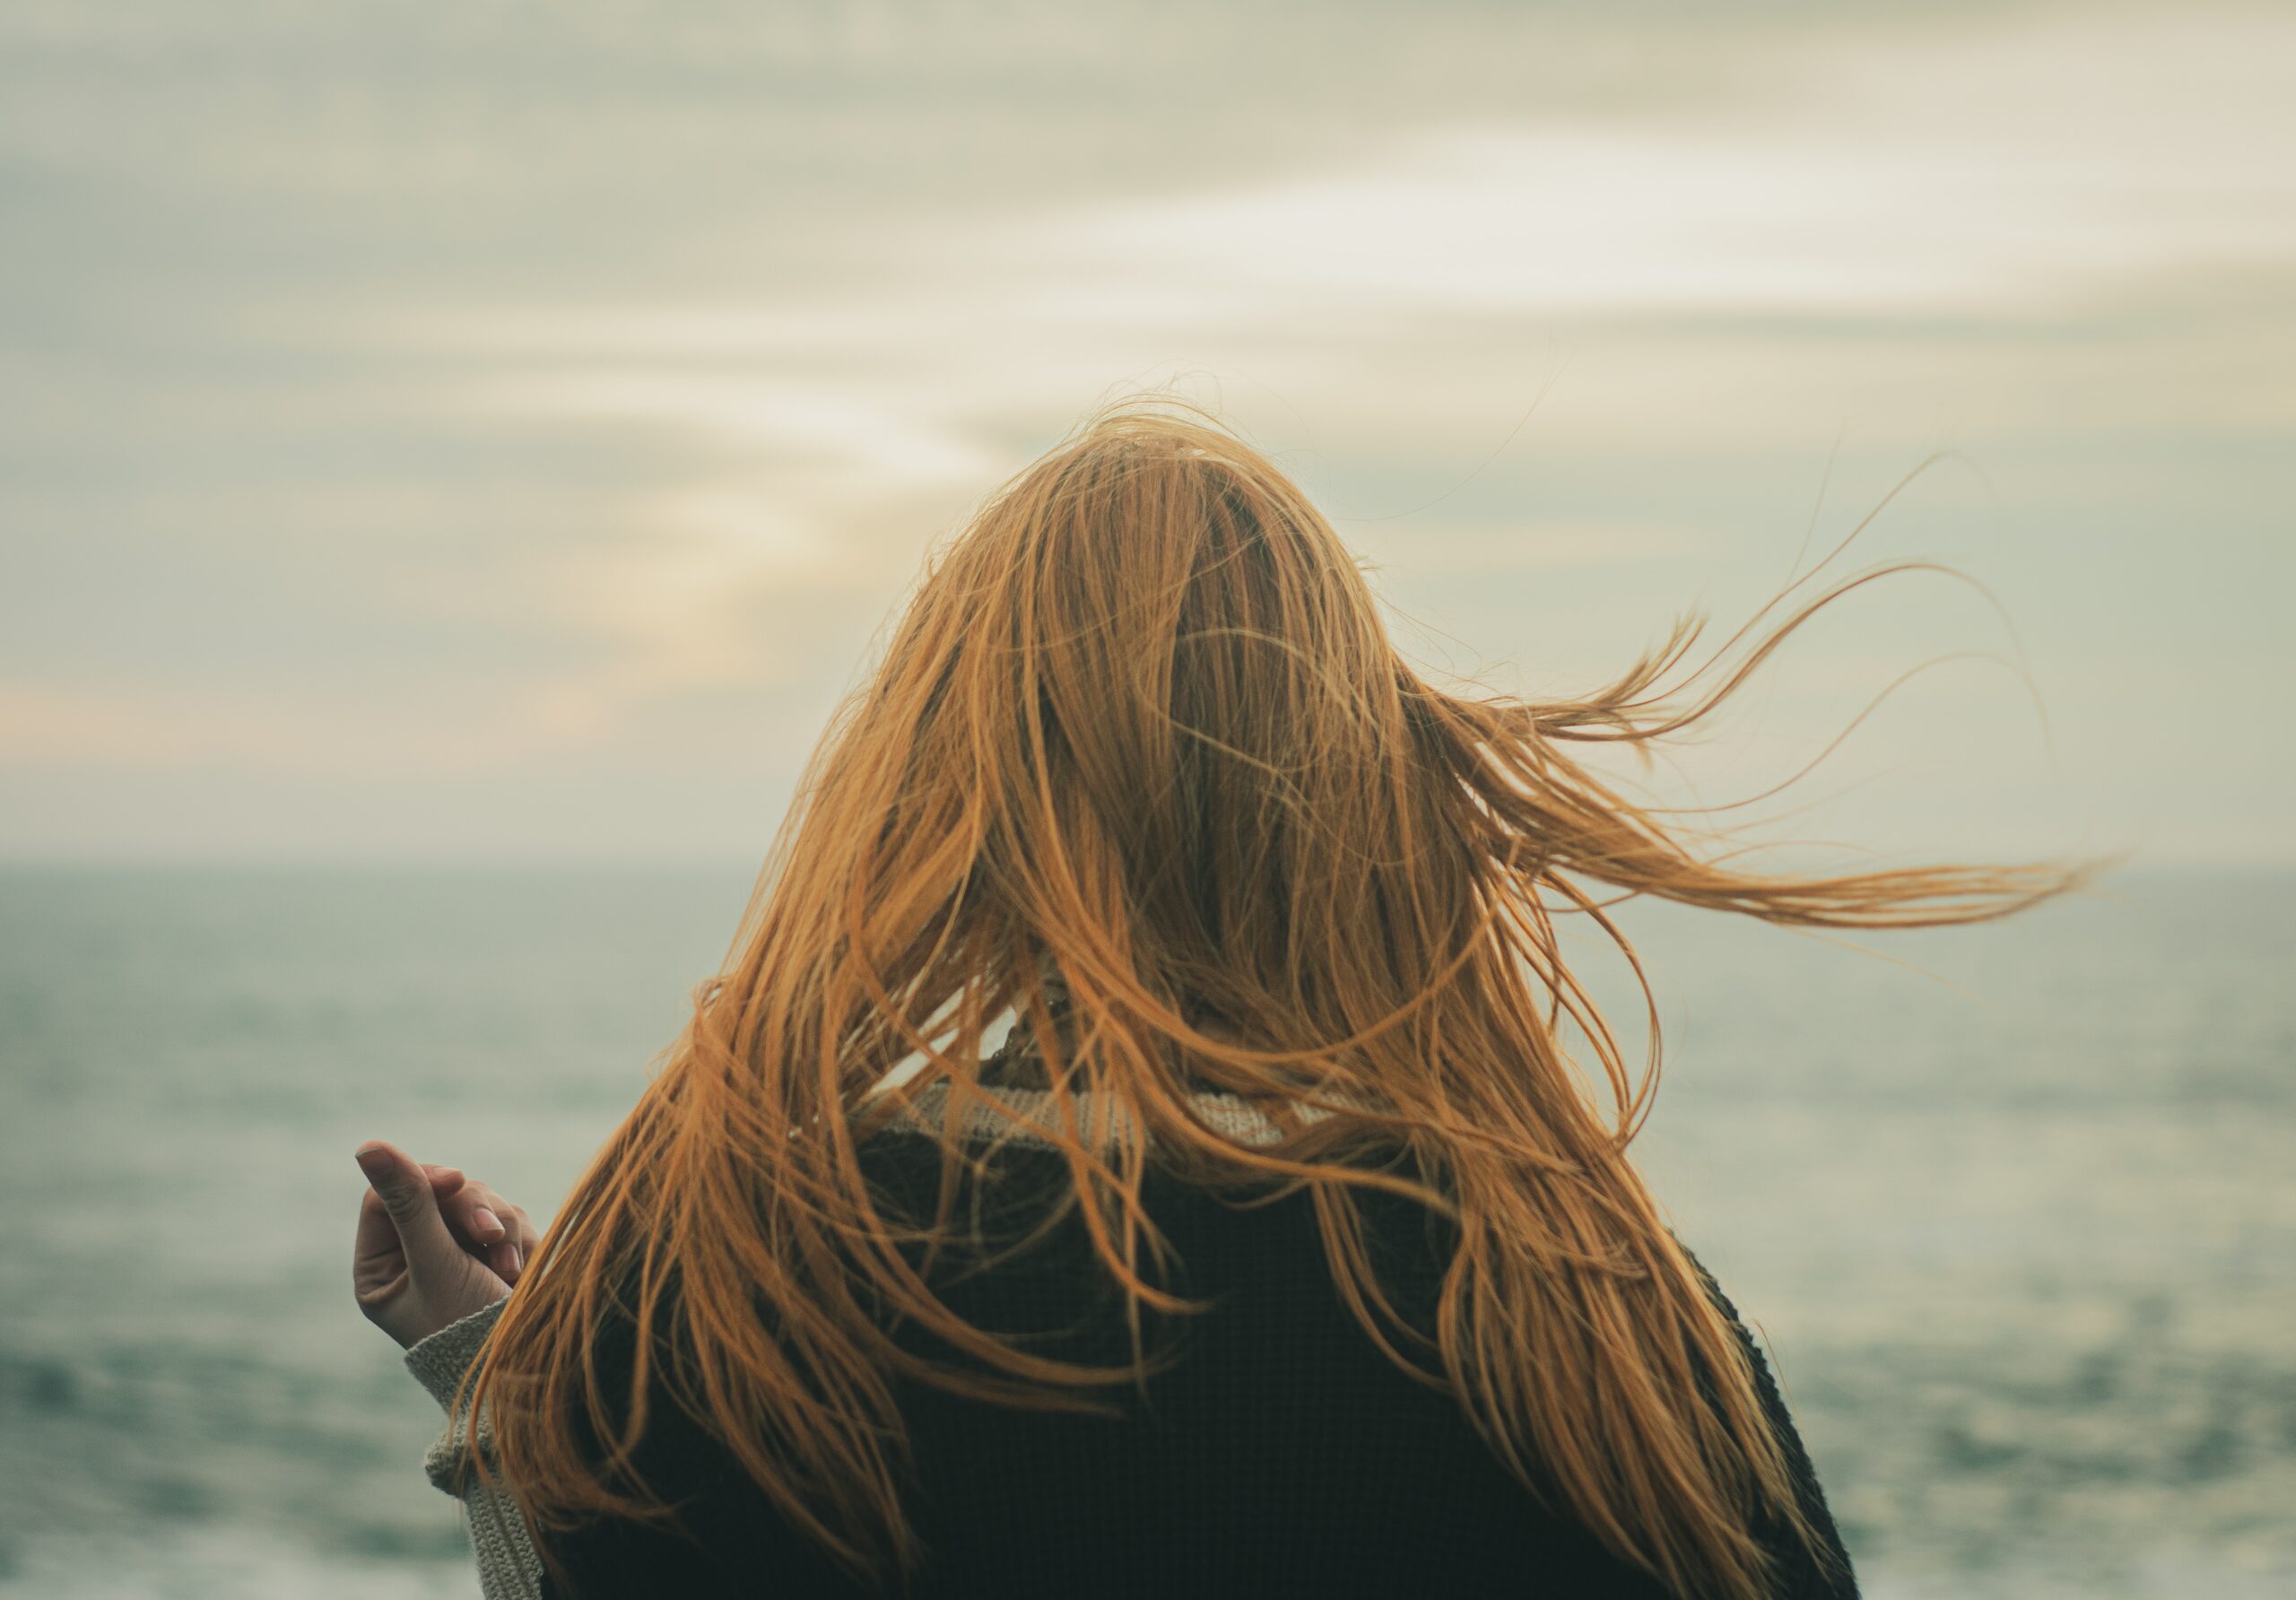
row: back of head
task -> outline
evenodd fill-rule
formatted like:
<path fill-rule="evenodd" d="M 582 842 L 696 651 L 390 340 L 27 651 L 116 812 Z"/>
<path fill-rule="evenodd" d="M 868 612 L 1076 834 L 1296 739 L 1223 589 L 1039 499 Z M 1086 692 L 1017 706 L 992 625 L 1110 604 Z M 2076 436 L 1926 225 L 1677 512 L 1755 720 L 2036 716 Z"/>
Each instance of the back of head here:
<path fill-rule="evenodd" d="M 919 1221 L 880 1215 L 857 1154 L 870 1128 L 934 1091 L 955 1126 L 977 1114 L 1022 1115 L 979 1093 L 983 1035 L 1010 1011 L 1034 1039 L 1050 1095 L 1032 1130 L 1063 1151 L 1105 1267 L 1137 1302 L 1185 1309 L 1159 1287 L 1138 1187 L 1151 1152 L 1206 1181 L 1312 1187 L 1339 1287 L 1370 1334 L 1401 1361 L 1416 1334 L 1395 1324 L 1349 1219 L 1364 1186 L 1410 1192 L 1457 1226 L 1432 1354 L 1500 1459 L 1558 1493 L 1597 1537 L 1683 1594 L 1761 1595 L 1764 1556 L 1747 1529 L 1763 1511 L 1807 1535 L 1742 1350 L 1625 1156 L 1656 1082 L 1657 1043 L 1639 1084 L 1559 952 L 1554 917 L 1585 914 L 1628 950 L 1590 884 L 1801 925 L 1906 926 L 1993 917 L 2080 885 L 2098 865 L 1928 866 L 1829 875 L 1756 874 L 1728 866 L 1714 836 L 1630 802 L 1568 753 L 1572 743 L 1658 742 L 1705 717 L 1746 670 L 1683 706 L 1658 686 L 1698 635 L 1690 623 L 1596 693 L 1561 703 L 1457 694 L 1426 683 L 1396 652 L 1354 557 L 1271 460 L 1205 415 L 1168 402 L 1110 406 L 992 495 L 930 565 L 867 683 L 844 704 L 808 771 L 731 956 L 641 1101 L 585 1177 L 506 1312 L 479 1383 L 528 1379 L 498 1421 L 504 1463 L 538 1518 L 648 1509 L 599 1482 L 566 1418 L 578 1408 L 584 1333 L 619 1295 L 674 1355 L 674 1385 L 779 1507 L 856 1571 L 912 1564 L 918 1555 L 901 1513 L 891 1379 L 905 1362 L 863 1308 L 892 1308 L 978 1356 L 1010 1385 L 1083 1392 L 1113 1376 L 1048 1362 L 955 1320 L 895 1246 Z M 1286 1137 L 1248 1145 L 1204 1120 L 1187 1090 L 1209 1083 L 1264 1107 Z M 1567 1011 L 1592 1039 L 1616 1104 L 1606 1119 L 1557 1040 Z M 1870 571 L 1812 599 L 1750 648 L 1752 664 Z"/>
<path fill-rule="evenodd" d="M 1247 1039 L 1274 1048 L 1340 1039 L 1385 1022 L 1471 938 L 1475 840 L 1458 825 L 1468 797 L 1443 770 L 1456 753 L 1438 700 L 1398 659 L 1352 556 L 1293 484 L 1243 441 L 1194 417 L 1124 407 L 1101 415 L 992 500 L 925 583 L 856 719 L 848 748 L 869 747 L 869 801 L 891 805 L 888 849 L 931 851 L 952 834 L 979 842 L 962 867 L 969 909 L 949 874 L 951 926 L 998 924 L 1016 978 L 1044 957 L 1084 1016 L 1109 1005 L 1154 1031 L 1201 1013 L 1223 1017 Z M 822 797 L 856 775 L 831 766 Z M 877 766 L 900 751 L 898 776 Z"/>

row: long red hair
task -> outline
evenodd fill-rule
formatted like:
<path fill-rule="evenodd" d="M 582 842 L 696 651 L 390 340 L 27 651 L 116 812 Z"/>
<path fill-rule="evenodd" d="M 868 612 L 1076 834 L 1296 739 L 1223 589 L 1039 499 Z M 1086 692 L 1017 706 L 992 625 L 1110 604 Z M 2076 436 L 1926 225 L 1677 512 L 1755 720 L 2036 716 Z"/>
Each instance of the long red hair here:
<path fill-rule="evenodd" d="M 1585 915 L 1642 971 L 1596 886 L 1799 926 L 1902 928 L 1994 918 L 2078 887 L 2109 862 L 1760 874 L 1732 865 L 1720 832 L 1625 798 L 1568 752 L 1587 742 L 1648 746 L 1700 721 L 1819 606 L 1911 561 L 1841 578 L 1752 636 L 1813 570 L 1671 688 L 1703 624 L 1688 619 L 1613 683 L 1578 700 L 1541 701 L 1432 688 L 1396 654 L 1356 560 L 1287 475 L 1214 419 L 1177 402 L 1112 404 L 994 493 L 930 564 L 870 678 L 842 707 L 808 768 L 723 971 L 697 990 L 691 1021 L 570 1197 L 471 1379 L 510 1486 L 544 1532 L 589 1516 L 665 1515 L 589 1453 L 585 1431 L 625 1456 L 645 1427 L 648 1383 L 711 1429 L 774 1505 L 857 1576 L 913 1573 L 925 1554 L 904 1516 L 899 1380 L 910 1377 L 1007 1404 L 1081 1405 L 1126 1372 L 1060 1364 L 970 1326 L 939 1301 L 907 1247 L 953 1236 L 952 1218 L 885 1215 L 858 1162 L 862 1140 L 935 1084 L 952 1173 L 970 1118 L 1022 1114 L 981 1092 L 983 1037 L 1009 1012 L 1028 1022 L 1052 1094 L 1032 1132 L 1053 1142 L 1074 1176 L 1067 1199 L 1135 1309 L 1190 1309 L 1159 1284 L 1157 1235 L 1138 1197 L 1150 1162 L 1173 1162 L 1201 1181 L 1309 1191 L 1336 1284 L 1365 1329 L 1400 1365 L 1448 1386 L 1503 1463 L 1544 1483 L 1603 1543 L 1683 1595 L 1750 1600 L 1769 1591 L 1753 1521 L 1766 1513 L 1816 1549 L 1742 1349 L 1627 1157 L 1657 1080 L 1658 1013 L 1639 1083 L 1557 946 L 1555 915 Z M 1396 1313 L 1362 1246 L 1356 1196 L 1366 1185 L 1411 1193 L 1457 1226 L 1431 1336 Z M 1284 1130 L 1276 1143 L 1242 1142 L 1197 1115 L 1190 1081 L 1248 1097 Z M 604 1391 L 590 1335 L 609 1316 L 633 1318 L 641 1337 L 628 1394 Z M 888 1309 L 971 1357 L 963 1371 L 922 1363 L 888 1336 Z M 1591 1042 L 1614 1105 L 1606 1117 L 1558 1039 L 1566 1013 Z"/>

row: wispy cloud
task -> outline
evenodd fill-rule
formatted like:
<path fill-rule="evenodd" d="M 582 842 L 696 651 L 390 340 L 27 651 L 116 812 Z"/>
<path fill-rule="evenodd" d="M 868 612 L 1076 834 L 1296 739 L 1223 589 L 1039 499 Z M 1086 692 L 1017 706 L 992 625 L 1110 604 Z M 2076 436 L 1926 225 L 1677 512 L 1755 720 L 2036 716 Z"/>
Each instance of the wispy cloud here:
<path fill-rule="evenodd" d="M 39 774 L 228 768 L 245 772 L 483 772 L 648 759 L 731 694 L 792 693 L 747 735 L 781 767 L 812 743 L 822 700 L 929 540 L 1098 397 L 1173 378 L 1223 405 L 1301 474 L 1384 577 L 1509 646 L 1506 574 L 1538 573 L 1548 639 L 1666 611 L 1737 552 L 1770 573 L 1790 549 L 1835 432 L 1855 430 L 1835 505 L 1866 503 L 1928 445 L 1977 437 L 2039 550 L 2074 548 L 2095 649 L 2131 614 L 2206 645 L 2239 633 L 2175 613 L 2145 552 L 2172 526 L 2238 540 L 2279 490 L 2247 452 L 2296 417 L 2296 100 L 2280 91 L 2296 16 L 2165 6 L 1887 15 L 1826 28 L 1687 21 L 1664 36 L 1595 13 L 1534 22 L 1437 9 L 1413 30 L 1376 6 L 1337 15 L 1317 70 L 1274 75 L 1226 47 L 1229 27 L 1294 60 L 1285 30 L 1206 14 L 1175 43 L 1145 11 L 1024 40 L 891 36 L 770 105 L 737 81 L 784 47 L 729 23 L 708 39 L 561 40 L 565 84 L 526 79 L 485 127 L 469 120 L 483 57 L 366 80 L 350 35 L 309 48 L 325 82 L 279 73 L 276 102 L 234 101 L 221 133 L 184 151 L 169 206 L 137 187 L 201 92 L 187 82 L 138 110 L 113 82 L 134 34 L 50 19 L 37 48 L 84 69 L 117 115 L 100 128 L 43 89 L 0 153 L 44 172 L 88 149 L 89 201 L 14 263 L 48 298 L 0 331 L 26 353 L 0 395 L 21 416 L 5 499 L 22 580 L 0 604 L 0 736 L 36 824 Z M 1136 57 L 1198 91 L 1161 123 L 1105 87 Z M 317 117 L 326 84 L 430 117 Z M 1387 56 L 1410 57 L 1383 116 L 1365 112 Z M 160 236 L 185 253 L 182 271 L 131 274 Z"/>

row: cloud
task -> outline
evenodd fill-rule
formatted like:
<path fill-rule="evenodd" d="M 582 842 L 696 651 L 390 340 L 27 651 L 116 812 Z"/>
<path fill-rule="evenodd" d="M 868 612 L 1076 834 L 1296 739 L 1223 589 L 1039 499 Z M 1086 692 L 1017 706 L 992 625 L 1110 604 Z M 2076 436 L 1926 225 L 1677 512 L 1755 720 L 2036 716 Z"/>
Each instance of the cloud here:
<path fill-rule="evenodd" d="M 1431 518 L 1408 533 L 1355 539 L 1358 545 L 1376 544 L 1380 556 L 1372 566 L 1405 569 L 1416 577 L 1514 573 L 1663 561 L 1699 552 L 1711 542 L 1713 531 L 1687 525 L 1621 519 L 1561 519 L 1527 515 L 1518 523 L 1500 526 L 1465 526 Z"/>
<path fill-rule="evenodd" d="M 0 725 L 14 774 L 230 766 L 249 775 L 250 816 L 277 774 L 498 773 L 715 758 L 674 745 L 761 688 L 778 721 L 741 726 L 758 745 L 801 749 L 824 706 L 798 702 L 841 667 L 926 544 L 1100 397 L 1167 380 L 1206 396 L 1300 474 L 1351 540 L 1463 626 L 1535 628 L 1547 660 L 1753 552 L 1764 578 L 1792 546 L 1836 430 L 1855 425 L 1834 504 L 1866 504 L 1933 443 L 1982 438 L 2027 524 L 2081 548 L 2044 592 L 2118 642 L 2170 602 L 2142 550 L 2213 517 L 2237 539 L 2274 494 L 2243 455 L 2292 414 L 2296 100 L 2282 91 L 2296 14 L 2186 9 L 1937 13 L 1848 22 L 1621 23 L 1597 8 L 1528 22 L 1447 13 L 1417 28 L 1363 7 L 1303 55 L 1290 24 L 1228 7 L 1287 76 L 1150 11 L 1065 27 L 1105 59 L 1080 78 L 1044 39 L 981 36 L 945 59 L 906 35 L 806 93 L 757 100 L 768 40 L 697 91 L 667 68 L 717 65 L 720 41 L 665 46 L 651 28 L 544 61 L 506 35 L 503 57 L 377 68 L 364 33 L 333 35 L 312 73 L 288 45 L 222 108 L 167 70 L 17 69 L 30 108 L 11 147 L 46 221 L 26 230 L 9 496 L 17 594 L 0 593 Z M 2144 634 L 2163 702 L 2179 698 L 2179 643 L 2239 631 L 2182 615 Z M 1127 65 L 1133 33 L 1164 52 L 1118 94 Z"/>
<path fill-rule="evenodd" d="M 217 756 L 238 756 L 258 745 L 266 729 L 239 707 L 214 719 L 188 717 L 147 688 L 127 693 L 0 683 L 0 766 L 28 768 L 128 769 L 170 765 Z"/>
<path fill-rule="evenodd" d="M 2296 100 L 2276 93 L 2274 63 L 2296 55 L 2296 16 L 2217 15 L 2203 29 L 2178 14 L 2017 15 L 1952 30 L 1914 25 L 1778 42 L 1770 93 L 1686 115 L 1643 106 L 1408 126 L 1371 154 L 1280 176 L 1176 182 L 1167 194 L 867 226 L 849 285 L 749 300 L 407 308 L 369 331 L 506 364 L 463 396 L 503 415 L 650 424 L 716 448 L 782 452 L 859 504 L 881 487 L 987 482 L 1013 465 L 980 442 L 1009 419 L 1067 414 L 1120 380 L 1204 367 L 1318 396 L 1326 411 L 1442 436 L 1468 407 L 1520 409 L 1526 345 L 1557 335 L 1599 348 L 1571 377 L 1578 404 L 1624 388 L 1645 446 L 1672 429 L 1804 426 L 1729 392 L 1734 384 L 1790 389 L 1859 343 L 1905 373 L 1957 361 L 2011 405 L 2048 378 L 2028 343 L 2036 331 L 2085 317 L 2090 360 L 2135 376 L 2221 331 L 2188 322 L 2133 353 L 2109 316 L 2131 307 L 2192 305 L 2222 286 L 2279 282 L 2296 257 Z M 1451 404 L 1398 408 L 1379 369 L 1443 383 Z M 1637 342 L 1660 345 L 1677 383 L 1657 380 Z M 2103 404 L 2111 386 L 2081 385 L 2077 404 Z M 1816 348 L 1790 337 L 1795 327 L 1831 330 Z"/>
<path fill-rule="evenodd" d="M 1586 116 L 1417 130 L 1379 158 L 1344 169 L 1084 209 L 993 242 L 1011 270 L 1091 289 L 1095 300 L 1119 307 L 1174 283 L 1222 285 L 1224 323 L 1438 308 L 1447 314 L 1680 312 L 1752 316 L 1952 311 L 2003 321 L 2096 298 L 2170 271 L 2243 269 L 2296 257 L 2296 101 L 2274 91 L 2274 64 L 2296 57 L 2296 17 L 2257 15 L 2203 30 L 2170 17 L 2033 20 L 1882 50 L 1867 39 L 1831 58 L 1805 59 L 1799 93 L 1692 125 L 1659 115 L 1628 122 Z"/>
<path fill-rule="evenodd" d="M 809 383 L 760 370 L 715 370 L 637 364 L 533 373 L 483 382 L 462 392 L 462 403 L 479 412 L 544 420 L 578 419 L 658 427 L 724 447 L 768 449 L 789 458 L 801 475 L 838 475 L 877 491 L 973 479 L 990 472 L 994 462 L 950 432 L 854 384 Z"/>

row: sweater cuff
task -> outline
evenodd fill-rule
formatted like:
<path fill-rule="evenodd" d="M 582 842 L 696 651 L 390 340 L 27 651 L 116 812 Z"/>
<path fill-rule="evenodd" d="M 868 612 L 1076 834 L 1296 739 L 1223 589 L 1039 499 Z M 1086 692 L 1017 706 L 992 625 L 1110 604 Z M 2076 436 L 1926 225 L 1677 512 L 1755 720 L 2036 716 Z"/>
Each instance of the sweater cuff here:
<path fill-rule="evenodd" d="M 507 1301 L 507 1295 L 422 1339 L 404 1352 L 405 1366 L 442 1409 L 451 1410 L 453 1400 L 462 1379 L 472 1365 Z"/>

